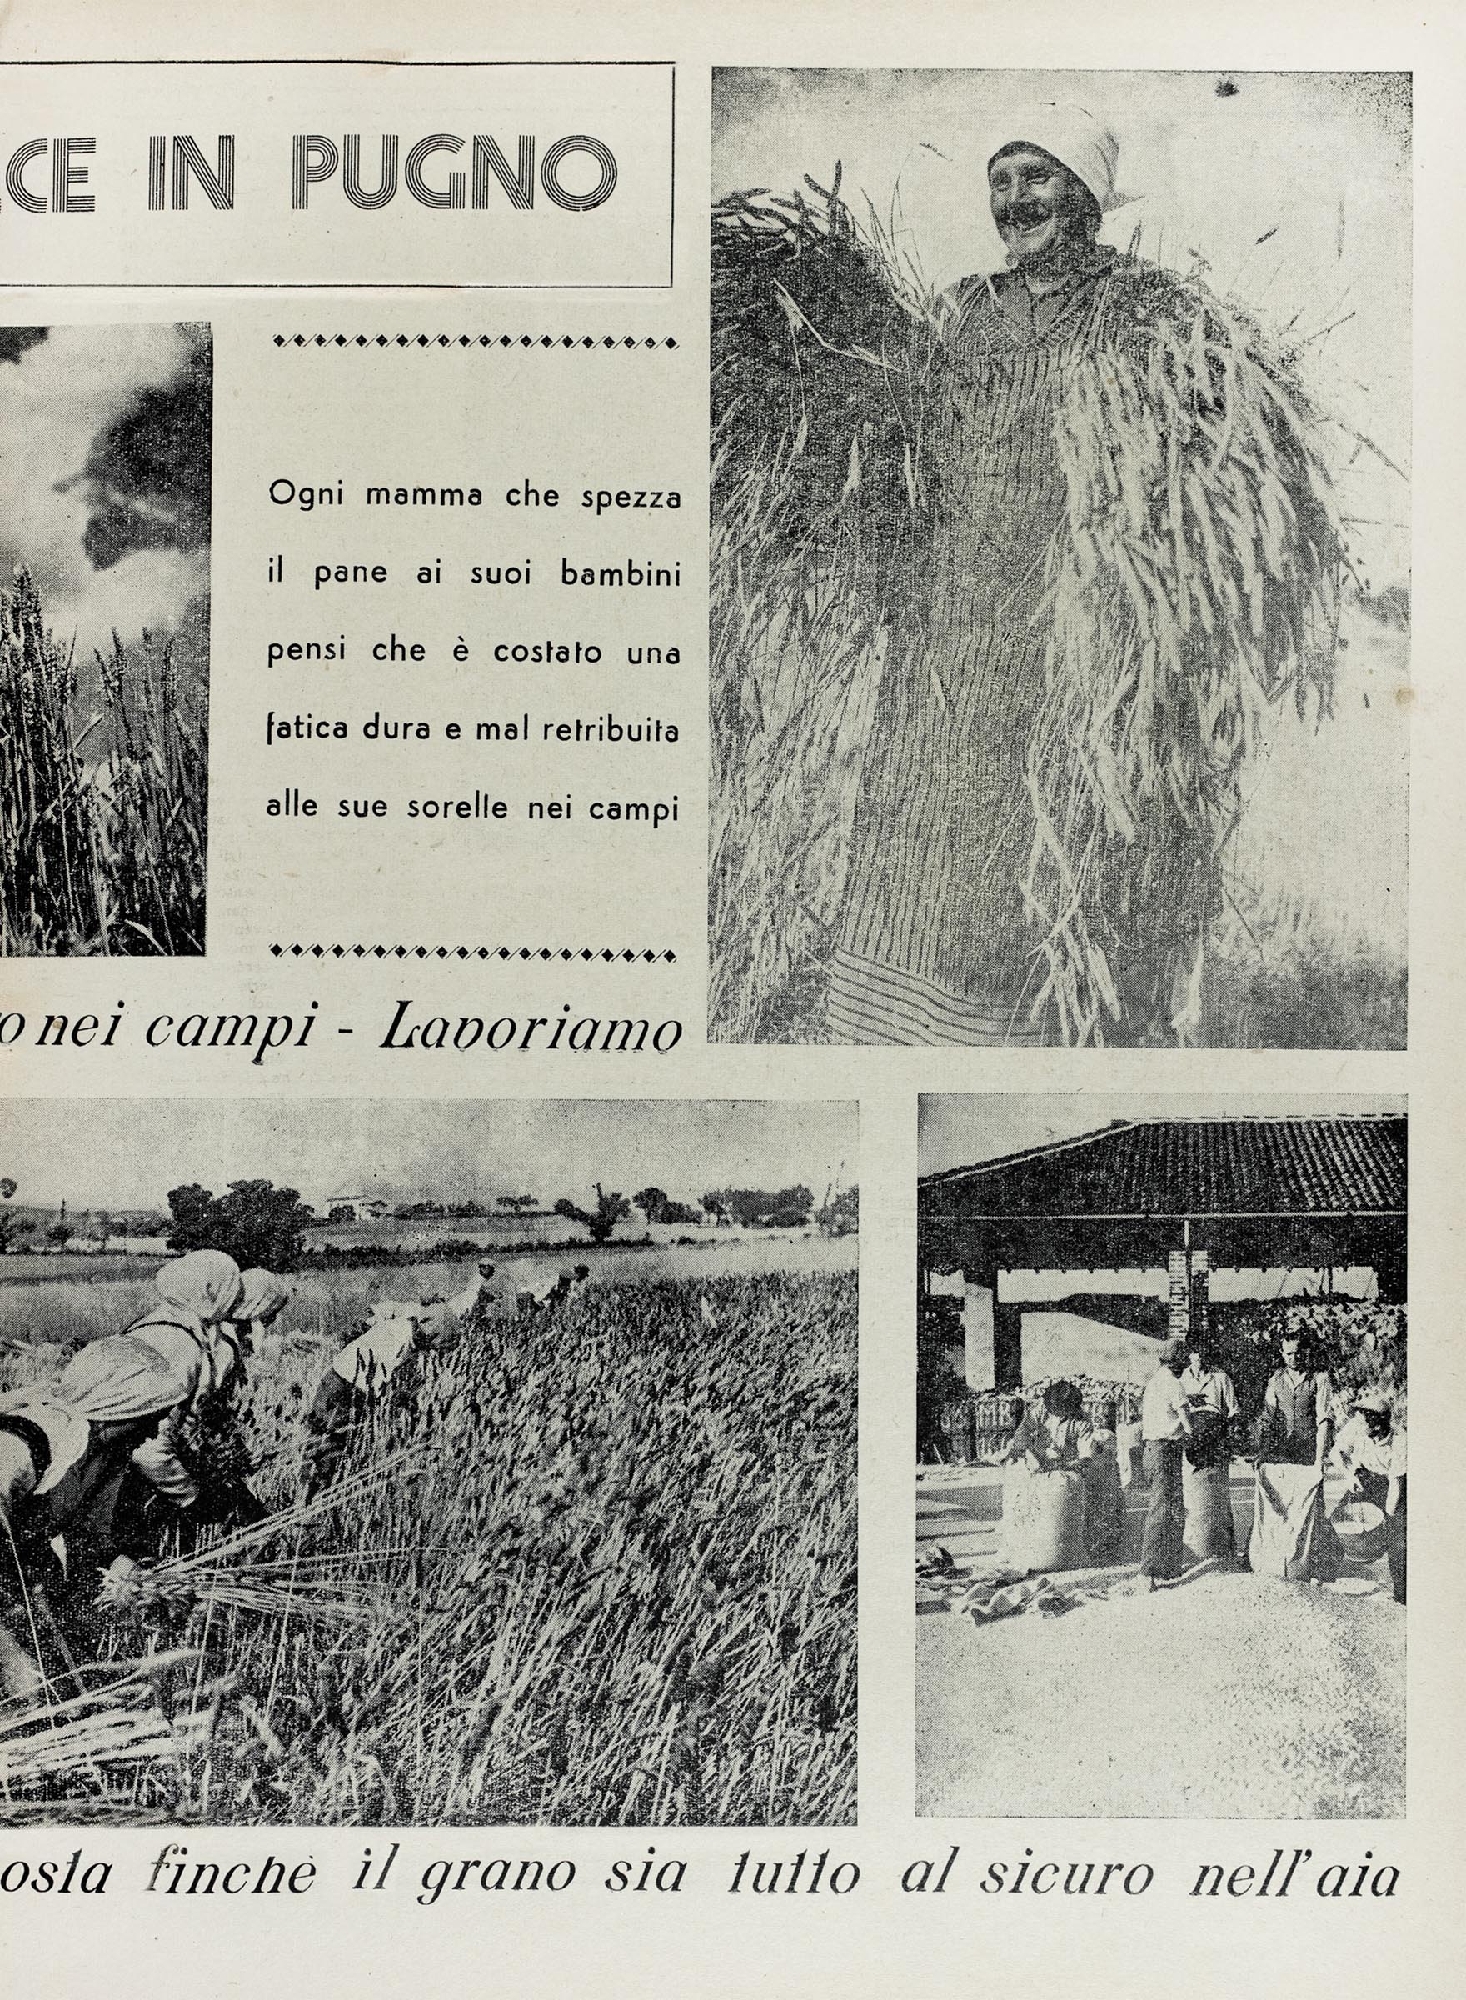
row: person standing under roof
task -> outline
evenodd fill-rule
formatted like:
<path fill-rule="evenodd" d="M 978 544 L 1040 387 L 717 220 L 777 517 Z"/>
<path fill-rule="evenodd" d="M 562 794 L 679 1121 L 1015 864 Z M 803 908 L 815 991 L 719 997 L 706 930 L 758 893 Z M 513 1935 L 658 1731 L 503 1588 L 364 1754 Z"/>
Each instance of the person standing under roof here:
<path fill-rule="evenodd" d="M 1392 1440 L 1389 1476 L 1385 1508 L 1389 1526 L 1388 1563 L 1395 1603 L 1406 1604 L 1407 1565 L 1407 1427 L 1403 1421 L 1397 1421 Z"/>
<path fill-rule="evenodd" d="M 1268 1381 L 1258 1428 L 1258 1457 L 1261 1462 L 1312 1465 L 1321 1473 L 1333 1438 L 1332 1399 L 1328 1373 L 1306 1367 L 1303 1341 L 1297 1332 L 1285 1331 L 1280 1342 L 1281 1364 Z"/>
<path fill-rule="evenodd" d="M 1187 1361 L 1186 1342 L 1171 1339 L 1161 1350 L 1158 1367 L 1146 1385 L 1142 1399 L 1141 1420 L 1144 1468 L 1148 1494 L 1140 1567 L 1150 1590 L 1180 1574 L 1184 1560 L 1183 1448 L 1194 1430 L 1181 1377 Z"/>
<path fill-rule="evenodd" d="M 1086 1476 L 1086 1536 L 1090 1552 L 1096 1559 L 1115 1558 L 1122 1548 L 1125 1526 L 1124 1484 L 1121 1473 L 1115 1402 L 1108 1400 L 1099 1405 L 1091 1437 L 1090 1454 L 1084 1468 Z"/>
<path fill-rule="evenodd" d="M 191 1252 L 161 1267 L 154 1280 L 160 1301 L 127 1327 L 128 1337 L 145 1342 L 159 1352 L 186 1387 L 176 1412 L 137 1458 L 137 1466 L 152 1487 L 183 1509 L 193 1506 L 198 1498 L 198 1483 L 180 1451 L 185 1425 L 222 1392 L 241 1364 L 240 1346 L 229 1323 L 242 1293 L 241 1273 L 235 1261 L 223 1252 L 205 1249 Z"/>

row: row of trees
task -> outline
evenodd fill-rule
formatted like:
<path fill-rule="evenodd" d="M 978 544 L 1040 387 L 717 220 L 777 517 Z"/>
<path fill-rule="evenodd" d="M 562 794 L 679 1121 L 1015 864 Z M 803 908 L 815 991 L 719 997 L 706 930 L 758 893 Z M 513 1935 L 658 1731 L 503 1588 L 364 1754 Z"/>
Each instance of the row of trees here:
<path fill-rule="evenodd" d="M 814 1195 L 803 1185 L 777 1190 L 727 1188 L 703 1194 L 699 1208 L 674 1199 L 654 1185 L 638 1191 L 630 1200 L 618 1191 L 606 1191 L 600 1182 L 595 1183 L 596 1207 L 588 1210 L 562 1196 L 554 1205 L 554 1213 L 587 1227 L 593 1242 L 607 1242 L 618 1223 L 630 1216 L 633 1207 L 640 1210 L 648 1224 L 690 1224 L 710 1219 L 719 1226 L 783 1228 L 807 1226 L 814 1212 Z M 834 1233 L 845 1233 L 855 1226 L 858 1208 L 854 1189 L 832 1198 L 818 1217 Z"/>
<path fill-rule="evenodd" d="M 295 1269 L 301 1259 L 306 1233 L 317 1219 L 295 1189 L 278 1188 L 265 1179 L 234 1182 L 221 1197 L 196 1183 L 176 1188 L 167 1195 L 172 1220 L 167 1241 L 176 1252 L 210 1246 L 228 1251 L 242 1266 L 262 1265 L 275 1270 Z M 584 1227 L 595 1244 L 609 1241 L 617 1226 L 639 1209 L 649 1224 L 694 1223 L 709 1215 L 716 1223 L 771 1227 L 802 1226 L 810 1221 L 814 1206 L 812 1192 L 804 1186 L 779 1190 L 726 1189 L 703 1196 L 701 1210 L 671 1198 L 662 1188 L 646 1187 L 630 1199 L 597 1181 L 593 1208 L 561 1196 L 551 1212 Z M 855 1215 L 853 1190 L 829 1205 L 830 1222 L 853 1227 Z M 506 1198 L 503 1205 L 521 1213 L 536 1206 L 532 1196 Z M 457 1204 L 443 1212 L 456 1218 L 466 1212 Z"/>
<path fill-rule="evenodd" d="M 426 1199 L 397 1205 L 390 1210 L 394 1218 L 401 1220 L 435 1219 L 452 1220 L 472 1220 L 489 1218 L 496 1212 L 518 1217 L 537 1212 L 539 1199 L 532 1194 L 514 1195 L 499 1195 L 492 1206 L 475 1200 L 448 1202 Z M 334 1208 L 327 1217 L 329 1221 L 354 1219 L 351 1209 L 345 1206 L 339 1214 Z"/>
<path fill-rule="evenodd" d="M 198 1183 L 184 1184 L 168 1192 L 168 1217 L 146 1216 L 147 1233 L 166 1233 L 169 1248 L 177 1253 L 207 1247 L 225 1250 L 243 1267 L 260 1266 L 279 1271 L 295 1269 L 301 1261 L 307 1233 L 318 1219 L 296 1190 L 276 1186 L 266 1178 L 234 1181 L 221 1196 Z M 629 1198 L 596 1182 L 594 1207 L 584 1207 L 565 1196 L 555 1201 L 552 1212 L 585 1228 L 594 1244 L 609 1241 L 617 1226 L 639 1209 L 647 1224 L 693 1224 L 709 1219 L 721 1226 L 803 1227 L 813 1219 L 830 1234 L 853 1232 L 859 1216 L 856 1190 L 841 1190 L 816 1212 L 812 1192 L 804 1185 L 777 1190 L 726 1188 L 702 1195 L 700 1207 L 681 1202 L 657 1186 L 647 1186 Z M 441 1204 L 423 1201 L 396 1209 L 397 1217 L 483 1218 L 491 1212 L 477 1203 Z M 30 1225 L 0 1211 L 0 1253 L 30 1233 Z M 536 1196 L 499 1196 L 497 1208 L 520 1216 L 537 1209 Z M 48 1241 L 62 1249 L 77 1231 L 63 1216 L 44 1231 Z M 121 1230 L 112 1216 L 91 1215 L 92 1233 L 105 1238 Z M 13 1181 L 0 1179 L 0 1199 L 8 1201 L 17 1187 Z M 352 1219 L 352 1210 L 332 1210 L 330 1221 Z"/>
<path fill-rule="evenodd" d="M 44 1224 L 34 1211 L 0 1211 L 0 1254 L 21 1249 L 38 1233 L 43 1242 L 60 1251 L 77 1237 L 84 1237 L 104 1251 L 115 1236 L 158 1236 L 167 1228 L 166 1218 L 153 1211 L 126 1211 L 115 1214 L 102 1210 L 79 1210 L 68 1215 L 64 1201 L 57 1219 Z M 8 1176 L 0 1179 L 0 1201 L 10 1203 L 19 1185 Z"/>
<path fill-rule="evenodd" d="M 596 1182 L 596 1209 L 584 1209 L 565 1196 L 555 1202 L 550 1212 L 581 1222 L 599 1240 L 606 1240 L 616 1225 L 638 1209 L 648 1224 L 694 1224 L 710 1220 L 719 1225 L 798 1227 L 814 1218 L 834 1225 L 855 1215 L 855 1190 L 844 1190 L 816 1213 L 810 1189 L 799 1186 L 774 1191 L 759 1189 L 722 1189 L 702 1195 L 700 1204 L 691 1204 L 670 1196 L 666 1190 L 651 1184 L 627 1198 L 618 1191 L 608 1193 Z M 424 1200 L 397 1206 L 391 1211 L 397 1219 L 477 1219 L 491 1215 L 489 1207 L 474 1201 L 452 1203 Z M 496 1196 L 495 1209 L 518 1216 L 542 1212 L 535 1194 Z M 331 1212 L 330 1221 L 352 1219 L 349 1211 Z"/>

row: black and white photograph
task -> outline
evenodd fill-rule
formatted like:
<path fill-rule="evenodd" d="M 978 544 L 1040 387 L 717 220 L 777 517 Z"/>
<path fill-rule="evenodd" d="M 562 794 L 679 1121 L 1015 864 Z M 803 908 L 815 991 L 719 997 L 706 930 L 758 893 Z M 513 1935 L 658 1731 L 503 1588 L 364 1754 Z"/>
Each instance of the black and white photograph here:
<path fill-rule="evenodd" d="M 1411 402 L 1411 81 L 1408 73 L 720 68 L 713 86 L 710 1038 L 735 1043 L 1403 1048 L 1406 1034 Z"/>
<path fill-rule="evenodd" d="M 856 1106 L 836 1101 L 53 1100 L 40 1107 L 12 1098 L 5 1113 L 0 1221 L 0 1825 L 482 1826 L 853 1825 L 856 1801 Z M 476 1886 L 505 1887 L 506 1849 Z"/>
<path fill-rule="evenodd" d="M 212 334 L 207 324 L 140 324 L 0 326 L 0 869 L 0 956 L 198 956 L 205 949 L 212 427 Z"/>
<path fill-rule="evenodd" d="M 917 1360 L 917 1813 L 930 1816 L 1366 1820 L 1405 1814 L 1407 1519 L 1407 1119 L 1403 1102 L 1356 1097 L 1119 1097 L 926 1096 L 921 1103 Z"/>

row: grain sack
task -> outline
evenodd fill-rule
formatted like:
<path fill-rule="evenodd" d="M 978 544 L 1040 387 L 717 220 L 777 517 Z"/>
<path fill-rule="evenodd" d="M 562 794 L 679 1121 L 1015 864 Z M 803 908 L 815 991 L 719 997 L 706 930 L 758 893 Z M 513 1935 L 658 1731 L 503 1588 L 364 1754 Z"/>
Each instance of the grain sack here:
<path fill-rule="evenodd" d="M 1117 1451 L 1121 1483 L 1125 1489 L 1143 1486 L 1143 1437 L 1141 1425 L 1137 1422 L 1121 1422 L 1117 1428 Z"/>
<path fill-rule="evenodd" d="M 1045 1470 L 1035 1473 L 1020 1463 L 1009 1468 L 1004 1484 L 1001 1548 L 1005 1562 L 1024 1572 L 1059 1570 L 1083 1566 L 1087 1561 L 1085 1490 L 1084 1476 L 1078 1471 Z"/>
<path fill-rule="evenodd" d="M 1121 1468 L 1113 1446 L 1100 1443 L 1097 1437 L 1093 1454 L 1081 1467 L 1085 1483 L 1085 1535 L 1090 1557 L 1099 1560 L 1117 1555 L 1123 1542 L 1125 1526 L 1125 1505 Z"/>
<path fill-rule="evenodd" d="M 1325 1510 L 1322 1474 L 1313 1466 L 1272 1462 L 1259 1463 L 1256 1477 L 1254 1518 L 1249 1547 L 1249 1561 L 1254 1574 L 1297 1582 L 1335 1580 L 1343 1563 L 1340 1544 Z"/>
<path fill-rule="evenodd" d="M 1226 1463 L 1202 1467 L 1185 1460 L 1183 1464 L 1183 1493 L 1185 1512 L 1184 1540 L 1188 1558 L 1197 1561 L 1220 1557 L 1229 1558 L 1235 1554 L 1235 1538 L 1230 1487 L 1230 1467 Z"/>

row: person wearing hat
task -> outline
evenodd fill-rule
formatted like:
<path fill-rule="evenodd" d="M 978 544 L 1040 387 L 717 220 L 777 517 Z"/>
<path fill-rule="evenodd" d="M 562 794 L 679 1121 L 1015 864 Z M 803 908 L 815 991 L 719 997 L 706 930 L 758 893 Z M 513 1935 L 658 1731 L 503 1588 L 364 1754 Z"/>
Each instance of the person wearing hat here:
<path fill-rule="evenodd" d="M 1127 199 L 1115 186 L 1119 147 L 1115 134 L 1082 106 L 1036 105 L 995 136 L 987 168 L 987 196 L 1008 268 L 963 279 L 946 297 L 947 334 L 934 353 L 929 399 L 934 429 L 924 453 L 937 504 L 920 669 L 883 675 L 868 773 L 858 799 L 845 906 L 830 970 L 827 1011 L 837 1041 L 994 1045 L 1043 1039 L 1027 1015 L 1034 941 L 1022 888 L 1033 838 L 1024 757 L 1044 689 L 1044 555 L 1066 506 L 1056 435 L 1067 383 L 1079 358 L 1105 352 L 1149 309 L 1154 273 L 1097 240 L 1103 217 Z"/>
<path fill-rule="evenodd" d="M 1028 336 L 1041 336 L 1052 330 L 1073 304 L 1077 291 L 1094 283 L 1114 263 L 1115 252 L 1097 241 L 1104 214 L 1127 201 L 1114 187 L 1119 144 L 1113 133 L 1080 107 L 1051 104 L 1038 107 L 1021 122 L 1022 136 L 1008 139 L 992 154 L 987 170 L 992 215 L 1008 256 L 1009 270 L 981 281 L 968 280 L 968 289 L 981 282 Z"/>
<path fill-rule="evenodd" d="M 1382 1390 L 1368 1390 L 1353 1398 L 1350 1414 L 1340 1428 L 1334 1444 L 1334 1461 L 1349 1483 L 1348 1492 L 1384 1510 L 1388 1494 L 1392 1457 L 1393 1418 L 1390 1398 Z"/>
<path fill-rule="evenodd" d="M 248 1292 L 236 1261 L 221 1250 L 204 1249 L 186 1253 L 161 1267 L 153 1280 L 158 1301 L 130 1324 L 126 1336 L 156 1350 L 183 1387 L 172 1411 L 135 1453 L 116 1505 L 129 1542 L 156 1554 L 166 1538 L 191 1547 L 202 1525 L 239 1525 L 262 1519 L 265 1509 L 251 1489 L 239 1462 L 247 1459 L 233 1402 L 243 1382 L 253 1323 L 276 1314 L 288 1293 L 272 1273 L 252 1270 Z"/>
<path fill-rule="evenodd" d="M 188 1427 L 222 1396 L 241 1367 L 240 1347 L 229 1322 L 238 1305 L 243 1283 L 238 1265 L 224 1252 L 206 1249 L 189 1252 L 160 1268 L 154 1281 L 159 1300 L 128 1327 L 127 1335 L 156 1349 L 185 1386 L 173 1417 L 147 1445 L 136 1466 L 154 1489 L 183 1509 L 197 1504 L 199 1482 L 188 1463 L 184 1441 Z"/>
<path fill-rule="evenodd" d="M 856 484 L 875 525 L 868 558 L 882 590 L 881 663 L 825 987 L 828 1038 L 845 1044 L 992 1045 L 1054 1041 L 1190 1042 L 1200 1033 L 1207 931 L 1223 901 L 1215 803 L 1234 791 L 1243 750 L 1229 731 L 1202 717 L 1195 755 L 1172 756 L 1195 676 L 1221 690 L 1234 668 L 1250 689 L 1277 667 L 1303 691 L 1316 657 L 1301 614 L 1331 600 L 1338 572 L 1296 469 L 1314 463 L 1313 413 L 1268 373 L 1275 365 L 1199 284 L 1101 240 L 1103 226 L 1131 199 L 1119 185 L 1120 139 L 1085 105 L 1047 102 L 1012 116 L 987 138 L 985 192 L 1006 265 L 965 277 L 944 295 L 909 364 L 913 417 L 883 360 L 843 493 L 829 495 L 831 519 L 843 523 Z M 1186 892 L 1158 898 L 1144 882 L 1151 809 L 1188 855 Z M 1230 428 L 1222 445 L 1172 415 L 1178 404 L 1213 418 L 1224 395 Z M 859 351 L 848 360 L 843 408 L 863 393 Z M 1258 566 L 1262 520 L 1288 548 Z M 1185 667 L 1163 606 L 1180 606 Z M 880 477 L 901 441 L 905 483 Z M 888 583 L 879 566 L 887 542 L 901 553 Z M 1286 630 L 1300 635 L 1285 661 L 1271 639 Z M 1254 476 L 1248 439 L 1278 475 Z M 804 385 L 790 381 L 789 406 L 804 410 Z M 829 481 L 844 475 L 845 455 L 830 453 Z M 901 352 L 901 321 L 893 314 L 888 345 Z M 790 458 L 806 468 L 802 434 Z"/>
<path fill-rule="evenodd" d="M 1148 1490 L 1148 1501 L 1143 1533 L 1140 1567 L 1150 1589 L 1180 1574 L 1184 1560 L 1183 1449 L 1194 1428 L 1181 1378 L 1188 1358 L 1186 1341 L 1172 1338 L 1162 1347 L 1158 1367 L 1144 1388 L 1141 1410 L 1144 1472 Z"/>

